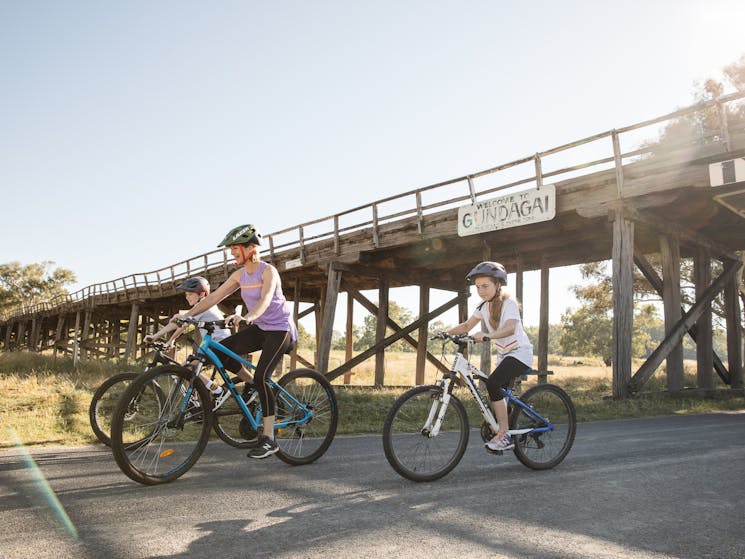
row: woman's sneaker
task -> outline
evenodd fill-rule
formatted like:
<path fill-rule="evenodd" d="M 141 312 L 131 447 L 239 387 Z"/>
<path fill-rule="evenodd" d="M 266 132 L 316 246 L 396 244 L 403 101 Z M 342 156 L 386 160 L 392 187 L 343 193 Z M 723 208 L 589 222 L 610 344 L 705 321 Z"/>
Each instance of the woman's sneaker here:
<path fill-rule="evenodd" d="M 514 444 L 512 441 L 512 437 L 507 433 L 500 439 L 495 438 L 485 444 L 485 448 L 489 451 L 493 451 L 493 452 L 509 450 L 514 448 Z"/>
<path fill-rule="evenodd" d="M 248 452 L 247 457 L 254 458 L 260 459 L 265 458 L 277 452 L 279 448 L 275 440 L 262 435 L 259 438 L 257 447 Z"/>

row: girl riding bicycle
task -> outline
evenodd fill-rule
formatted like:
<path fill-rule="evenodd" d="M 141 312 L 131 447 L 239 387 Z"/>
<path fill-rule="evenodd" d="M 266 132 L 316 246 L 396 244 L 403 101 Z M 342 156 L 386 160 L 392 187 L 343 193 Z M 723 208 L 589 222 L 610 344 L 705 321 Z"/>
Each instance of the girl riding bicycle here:
<path fill-rule="evenodd" d="M 263 434 L 257 438 L 257 446 L 247 454 L 252 458 L 266 458 L 279 450 L 274 438 L 275 401 L 267 382 L 283 355 L 293 350 L 297 339 L 297 328 L 291 317 L 291 312 L 283 293 L 279 274 L 274 266 L 260 260 L 259 250 L 261 235 L 254 225 L 248 224 L 233 228 L 217 246 L 228 246 L 236 263 L 241 266 L 221 286 L 194 306 L 184 316 L 194 316 L 218 303 L 239 289 L 248 312 L 244 317 L 237 314 L 226 317 L 226 325 L 236 325 L 246 321 L 248 327 L 221 341 L 222 345 L 241 355 L 262 350 L 254 375 L 254 382 L 263 411 Z M 241 376 L 241 364 L 225 355 L 223 362 L 226 369 Z"/>
<path fill-rule="evenodd" d="M 532 345 L 523 329 L 518 304 L 508 293 L 502 291 L 502 287 L 507 284 L 507 273 L 501 263 L 486 261 L 478 264 L 467 274 L 466 279 L 473 282 L 482 301 L 468 320 L 446 331 L 450 335 L 466 334 L 482 321 L 486 324 L 487 332 L 477 334 L 473 337 L 478 341 L 495 340 L 498 357 L 497 365 L 486 383 L 492 408 L 498 423 L 499 431 L 485 446 L 488 451 L 500 451 L 512 449 L 514 445 L 508 432 L 508 409 L 499 388 L 508 386 L 512 379 L 519 376 L 532 367 L 533 355 Z"/>
<path fill-rule="evenodd" d="M 184 292 L 185 298 L 192 308 L 210 294 L 210 284 L 204 277 L 194 276 L 186 280 L 175 288 Z M 173 347 L 175 341 L 186 329 L 170 322 L 155 334 L 145 336 L 144 341 L 150 343 L 173 331 L 166 344 L 169 347 Z M 200 320 L 209 321 L 223 320 L 224 316 L 217 306 L 213 305 L 194 317 Z M 231 335 L 231 331 L 226 328 L 216 328 L 212 334 L 212 338 L 216 341 L 220 341 Z M 211 391 L 216 394 L 220 393 L 222 389 L 219 385 L 215 384 L 204 374 L 199 374 L 200 378 Z M 206 330 L 200 329 L 200 335 L 205 336 Z M 174 317 L 179 316 L 177 313 Z"/>

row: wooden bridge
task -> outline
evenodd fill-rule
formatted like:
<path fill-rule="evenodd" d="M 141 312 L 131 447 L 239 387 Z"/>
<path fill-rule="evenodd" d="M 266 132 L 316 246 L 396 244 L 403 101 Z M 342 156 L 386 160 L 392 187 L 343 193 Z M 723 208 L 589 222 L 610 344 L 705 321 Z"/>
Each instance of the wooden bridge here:
<path fill-rule="evenodd" d="M 441 366 L 426 350 L 427 322 L 456 305 L 463 320 L 467 315 L 465 272 L 478 260 L 498 260 L 516 275 L 516 298 L 540 297 L 538 369 L 546 371 L 548 354 L 548 304 L 550 293 L 550 269 L 556 267 L 612 259 L 613 265 L 614 336 L 613 359 L 614 395 L 622 397 L 639 390 L 665 359 L 669 391 L 678 392 L 683 388 L 682 338 L 688 333 L 697 339 L 699 389 L 707 392 L 715 388 L 714 372 L 732 389 L 743 389 L 741 319 L 738 288 L 742 263 L 739 251 L 745 248 L 745 106 L 745 93 L 738 93 L 580 140 L 472 174 L 414 190 L 266 235 L 263 258 L 277 266 L 297 318 L 315 313 L 318 346 L 313 359 L 294 353 L 292 367 L 299 361 L 336 378 L 364 360 L 375 356 L 375 384 L 384 384 L 384 349 L 401 338 L 417 348 L 416 383 L 422 382 L 426 360 Z M 200 274 L 217 286 L 234 269 L 228 253 L 218 250 L 151 272 L 132 275 L 86 287 L 63 298 L 20 309 L 0 318 L 0 343 L 3 349 L 51 350 L 89 357 L 137 357 L 140 340 L 184 305 L 182 295 L 174 289 L 185 277 Z M 632 372 L 633 272 L 634 263 L 663 297 L 666 338 L 637 371 Z M 409 325 L 397 325 L 388 315 L 390 287 L 420 286 L 419 318 Z M 377 318 L 377 343 L 353 358 L 351 346 L 352 302 L 357 301 Z M 347 362 L 329 371 L 329 355 L 338 293 L 348 292 Z M 712 351 L 711 302 L 723 292 L 727 313 L 727 366 Z M 697 301 L 687 312 L 681 306 L 680 258 L 694 259 Z M 671 122 L 696 122 L 696 136 L 656 143 L 660 130 Z M 541 293 L 523 293 L 523 272 L 540 269 Z M 429 309 L 430 287 L 451 291 L 453 299 L 436 309 Z M 661 254 L 664 277 L 659 277 L 648 261 L 649 254 Z M 365 297 L 362 290 L 379 290 L 377 305 Z M 240 302 L 236 296 L 225 301 L 226 309 Z M 484 351 L 481 364 L 488 368 L 489 352 Z M 550 214 L 546 219 L 535 219 L 538 213 Z M 537 206 L 522 204 L 538 198 Z"/>

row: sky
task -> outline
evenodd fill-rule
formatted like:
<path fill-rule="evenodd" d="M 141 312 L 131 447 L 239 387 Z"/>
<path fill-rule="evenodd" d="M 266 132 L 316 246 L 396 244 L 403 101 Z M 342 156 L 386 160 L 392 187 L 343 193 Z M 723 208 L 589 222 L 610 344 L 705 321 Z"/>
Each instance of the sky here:
<path fill-rule="evenodd" d="M 724 0 L 565 1 L 381 0 L 367 2 L 298 0 L 201 2 L 195 0 L 89 1 L 0 0 L 0 187 L 3 192 L 0 263 L 51 261 L 78 274 L 72 290 L 131 274 L 149 272 L 212 250 L 232 226 L 252 221 L 270 233 L 393 195 L 478 171 L 604 131 L 642 121 L 693 104 L 696 86 L 745 54 L 745 2 Z M 569 289 L 580 280 L 576 267 L 551 271 L 551 323 L 575 302 Z M 526 325 L 538 324 L 539 274 L 527 273 L 523 301 Z M 417 309 L 416 294 L 406 289 L 391 297 L 407 308 Z"/>

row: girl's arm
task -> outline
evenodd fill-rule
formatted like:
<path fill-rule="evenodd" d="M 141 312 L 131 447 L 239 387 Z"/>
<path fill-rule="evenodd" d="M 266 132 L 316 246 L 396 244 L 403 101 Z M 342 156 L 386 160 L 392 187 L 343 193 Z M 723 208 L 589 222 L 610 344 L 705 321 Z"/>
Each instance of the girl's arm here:
<path fill-rule="evenodd" d="M 450 329 L 445 331 L 447 333 L 451 335 L 467 334 L 471 330 L 481 321 L 477 317 L 471 316 L 468 320 Z"/>
<path fill-rule="evenodd" d="M 482 333 L 484 338 L 497 339 L 512 335 L 515 333 L 518 321 L 515 319 L 508 319 L 498 328 L 494 332 L 488 333 Z"/>

